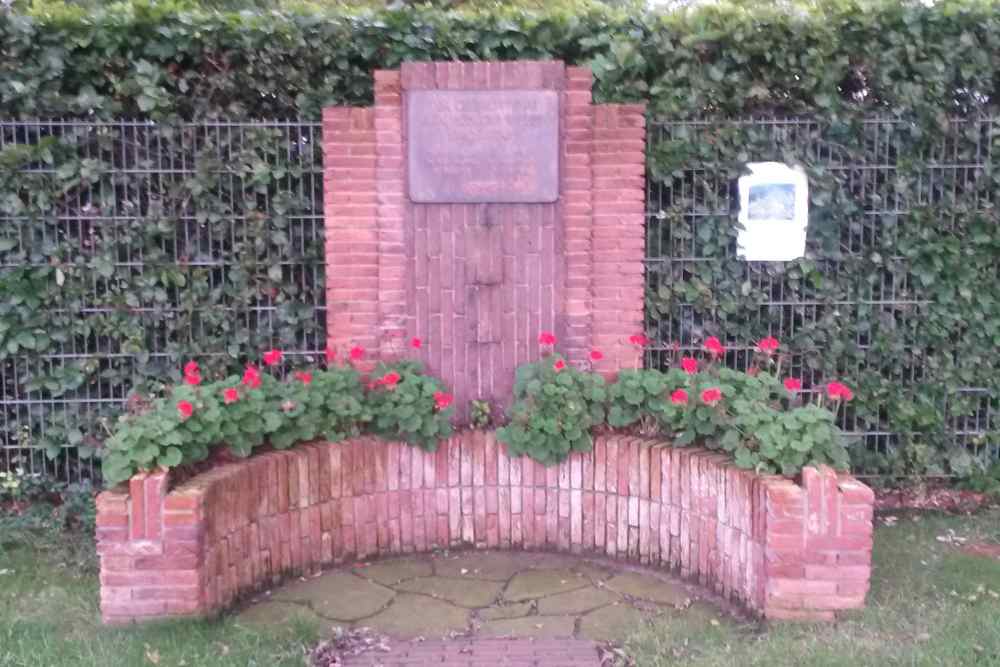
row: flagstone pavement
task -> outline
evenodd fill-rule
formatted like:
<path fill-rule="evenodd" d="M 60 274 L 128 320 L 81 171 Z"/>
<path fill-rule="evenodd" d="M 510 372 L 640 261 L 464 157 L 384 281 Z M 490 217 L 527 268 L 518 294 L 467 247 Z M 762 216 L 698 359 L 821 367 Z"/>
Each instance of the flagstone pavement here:
<path fill-rule="evenodd" d="M 572 556 L 532 552 L 452 551 L 377 560 L 329 570 L 316 576 L 297 579 L 259 595 L 238 614 L 237 622 L 248 626 L 294 622 L 314 623 L 320 627 L 369 628 L 386 637 L 388 649 L 347 657 L 345 664 L 356 667 L 435 665 L 459 666 L 600 665 L 599 647 L 621 642 L 643 623 L 679 615 L 696 615 L 707 624 L 724 613 L 698 589 L 659 571 L 629 567 L 619 563 Z"/>

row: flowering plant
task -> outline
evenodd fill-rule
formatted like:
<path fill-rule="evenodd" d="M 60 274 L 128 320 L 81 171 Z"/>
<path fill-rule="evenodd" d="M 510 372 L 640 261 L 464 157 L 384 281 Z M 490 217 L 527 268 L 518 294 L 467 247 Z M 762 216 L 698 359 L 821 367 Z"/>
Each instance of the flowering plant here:
<path fill-rule="evenodd" d="M 853 393 L 845 384 L 835 381 L 828 383 L 812 402 L 804 401 L 802 380 L 792 377 L 779 379 L 782 360 L 778 352 L 780 342 L 771 336 L 758 342 L 754 362 L 746 373 L 720 366 L 726 349 L 716 337 L 709 337 L 703 344 L 704 351 L 694 356 L 683 356 L 669 371 L 639 370 L 623 371 L 609 389 L 608 423 L 613 427 L 635 427 L 645 433 L 664 433 L 680 446 L 698 442 L 711 449 L 722 449 L 730 453 L 740 467 L 791 475 L 797 473 L 804 465 L 826 463 L 842 469 L 847 467 L 848 457 L 833 412 L 825 406 L 851 400 Z"/>
<path fill-rule="evenodd" d="M 400 362 L 389 367 L 381 365 L 367 381 L 352 365 L 364 357 L 364 350 L 357 347 L 345 356 L 346 362 L 338 365 L 335 351 L 327 351 L 327 369 L 298 369 L 281 381 L 270 370 L 280 370 L 285 358 L 280 350 L 271 350 L 262 355 L 261 364 L 249 363 L 241 374 L 206 382 L 196 360 L 183 365 L 183 382 L 170 389 L 165 395 L 144 403 L 141 412 L 122 416 L 104 449 L 102 470 L 106 481 L 110 486 L 129 479 L 137 470 L 174 467 L 206 460 L 214 448 L 225 447 L 234 456 L 245 457 L 266 443 L 280 450 L 319 437 L 333 442 L 369 430 L 380 436 L 402 440 L 432 449 L 438 439 L 450 435 L 451 398 L 438 381 L 423 375 L 415 362 Z"/>
<path fill-rule="evenodd" d="M 451 417 L 454 411 L 451 394 L 447 393 L 439 380 L 423 374 L 421 363 L 414 361 L 403 361 L 390 364 L 379 364 L 371 375 L 366 392 L 366 403 L 372 411 L 371 431 L 382 438 L 407 442 L 433 452 L 439 441 L 450 436 L 452 432 Z"/>
<path fill-rule="evenodd" d="M 685 372 L 677 368 L 664 372 L 655 369 L 641 370 L 628 369 L 620 372 L 616 381 L 608 387 L 608 405 L 607 422 L 611 427 L 618 428 L 636 426 L 641 433 L 652 434 L 664 430 L 677 421 L 679 413 L 689 400 L 689 392 L 683 388 L 687 380 Z"/>
<path fill-rule="evenodd" d="M 572 451 L 587 451 L 592 445 L 591 429 L 605 421 L 606 386 L 602 375 L 574 367 L 552 349 L 558 343 L 553 333 L 543 332 L 539 337 L 539 343 L 543 350 L 543 356 L 536 362 L 522 365 L 517 369 L 514 390 L 515 402 L 511 410 L 511 422 L 497 431 L 498 438 L 507 445 L 513 455 L 525 454 L 542 463 L 549 464 L 561 461 Z M 603 357 L 598 350 L 591 350 L 590 357 L 593 363 Z"/>
<path fill-rule="evenodd" d="M 365 404 L 359 373 L 349 366 L 313 371 L 298 371 L 283 382 L 252 363 L 242 373 L 205 383 L 195 361 L 185 365 L 185 381 L 167 394 L 148 403 L 141 413 L 122 416 L 107 443 L 103 455 L 102 469 L 106 482 L 113 484 L 126 480 L 139 469 L 170 468 L 205 460 L 214 448 L 224 445 L 234 456 L 245 457 L 266 442 L 279 449 L 320 437 L 335 441 L 356 433 L 369 419 L 370 411 Z M 280 364 L 280 351 L 270 351 L 265 356 L 265 366 Z"/>

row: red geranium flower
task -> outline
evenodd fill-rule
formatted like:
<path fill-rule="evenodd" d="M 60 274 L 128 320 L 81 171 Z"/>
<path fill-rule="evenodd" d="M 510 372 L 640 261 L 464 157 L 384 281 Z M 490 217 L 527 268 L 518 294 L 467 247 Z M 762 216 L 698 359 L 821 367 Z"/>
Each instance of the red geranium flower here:
<path fill-rule="evenodd" d="M 365 351 L 363 347 L 359 346 L 354 346 L 350 351 L 350 357 L 352 361 L 356 361 L 360 360 L 364 357 Z"/>
<path fill-rule="evenodd" d="M 590 353 L 590 359 L 595 362 L 603 359 L 604 357 L 603 353 L 600 350 L 594 349 Z"/>
<path fill-rule="evenodd" d="M 771 335 L 760 340 L 757 345 L 757 349 L 763 353 L 770 354 L 777 350 L 779 346 L 779 341 Z"/>
<path fill-rule="evenodd" d="M 630 336 L 629 341 L 632 344 L 638 346 L 643 347 L 649 344 L 649 339 L 645 335 L 640 333 Z"/>
<path fill-rule="evenodd" d="M 554 371 L 558 373 L 563 370 L 566 366 L 564 360 L 560 358 L 555 361 L 553 365 Z"/>
<path fill-rule="evenodd" d="M 671 402 L 676 405 L 683 405 L 687 404 L 689 396 L 687 392 L 683 389 L 678 389 L 671 393 L 670 398 Z"/>
<path fill-rule="evenodd" d="M 697 360 L 691 357 L 683 357 L 681 360 L 681 366 L 683 370 L 687 373 L 692 375 L 698 372 L 698 365 Z"/>
<path fill-rule="evenodd" d="M 239 400 L 239 394 L 237 389 L 233 387 L 223 389 L 223 398 L 225 404 L 231 404 Z"/>
<path fill-rule="evenodd" d="M 185 373 L 184 378 L 185 383 L 192 386 L 196 386 L 200 385 L 202 381 L 201 376 L 197 373 Z"/>
<path fill-rule="evenodd" d="M 186 400 L 182 400 L 177 403 L 177 408 L 179 413 L 183 419 L 187 419 L 193 414 L 194 408 L 192 404 Z"/>
<path fill-rule="evenodd" d="M 701 401 L 710 406 L 715 404 L 722 400 L 722 394 L 720 389 L 716 388 L 708 388 L 701 393 Z"/>
<path fill-rule="evenodd" d="M 834 381 L 829 383 L 827 386 L 827 393 L 830 398 L 836 400 L 841 400 L 850 401 L 853 397 L 853 392 L 845 385 L 839 382 Z"/>
<path fill-rule="evenodd" d="M 200 368 L 197 362 L 193 360 L 184 365 L 183 371 L 184 375 L 200 375 Z"/>
<path fill-rule="evenodd" d="M 263 354 L 263 361 L 266 365 L 271 366 L 278 364 L 282 360 L 283 354 L 281 350 L 273 349 Z"/>
<path fill-rule="evenodd" d="M 802 383 L 800 379 L 792 377 L 786 378 L 783 382 L 784 388 L 790 392 L 796 392 L 802 390 Z"/>
<path fill-rule="evenodd" d="M 453 400 L 452 395 L 444 392 L 436 391 L 434 395 L 435 406 L 438 411 L 443 410 L 450 406 Z"/>
<path fill-rule="evenodd" d="M 538 341 L 540 345 L 547 346 L 552 346 L 556 344 L 557 340 L 554 334 L 550 332 L 544 331 L 539 334 Z"/>
<path fill-rule="evenodd" d="M 248 364 L 242 379 L 242 384 L 252 389 L 260 388 L 261 383 L 261 379 L 259 371 L 253 364 Z"/>
<path fill-rule="evenodd" d="M 422 340 L 417 337 L 413 337 L 410 342 L 410 346 L 415 349 L 420 349 L 422 346 Z"/>
<path fill-rule="evenodd" d="M 377 382 L 382 385 L 390 388 L 394 388 L 399 382 L 401 378 L 398 372 L 388 372 Z"/>
<path fill-rule="evenodd" d="M 706 339 L 704 346 L 709 352 L 716 356 L 720 356 L 724 353 L 725 349 L 717 337 L 712 336 Z"/>
<path fill-rule="evenodd" d="M 312 379 L 312 374 L 307 371 L 297 371 L 294 375 L 302 384 L 307 386 L 311 383 Z"/>
<path fill-rule="evenodd" d="M 332 364 L 336 358 L 336 349 L 331 346 L 327 346 L 325 352 L 325 358 L 328 365 Z"/>

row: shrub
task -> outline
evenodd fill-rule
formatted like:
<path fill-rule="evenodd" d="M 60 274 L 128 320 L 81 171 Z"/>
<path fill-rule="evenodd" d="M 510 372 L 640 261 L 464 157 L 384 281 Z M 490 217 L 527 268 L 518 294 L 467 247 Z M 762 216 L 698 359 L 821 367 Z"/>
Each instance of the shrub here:
<path fill-rule="evenodd" d="M 684 357 L 666 372 L 653 369 L 622 370 L 614 383 L 606 387 L 602 376 L 589 370 L 571 367 L 560 355 L 546 355 L 539 361 L 518 367 L 511 423 L 497 432 L 515 455 L 524 454 L 547 465 L 563 460 L 571 451 L 588 450 L 591 444 L 591 429 L 606 424 L 612 428 L 632 428 L 646 435 L 659 434 L 668 437 L 677 447 L 696 443 L 730 453 L 738 466 L 764 472 L 796 475 L 804 465 L 829 464 L 839 469 L 848 468 L 848 456 L 833 413 L 822 404 L 850 400 L 853 393 L 840 382 L 831 382 L 815 398 L 815 403 L 803 401 L 800 382 L 792 377 L 783 381 L 763 368 L 781 369 L 778 341 L 772 338 L 761 340 L 753 367 L 746 373 L 720 365 L 725 349 L 717 338 L 706 339 L 704 358 Z M 556 344 L 553 335 L 543 332 L 539 342 L 547 347 Z M 648 339 L 640 335 L 631 337 L 632 344 L 645 345 Z M 600 359 L 599 351 L 591 358 Z"/>
<path fill-rule="evenodd" d="M 672 429 L 679 419 L 680 407 L 676 404 L 666 399 L 675 390 L 684 384 L 683 372 L 678 369 L 663 372 L 653 369 L 629 369 L 620 372 L 616 381 L 608 387 L 608 402 L 607 423 L 614 428 L 625 428 L 637 426 L 641 432 L 648 433 Z"/>
<path fill-rule="evenodd" d="M 174 387 L 164 396 L 155 399 L 138 413 L 122 416 L 103 453 L 103 474 L 109 486 L 126 480 L 138 470 L 175 467 L 205 460 L 215 446 L 226 446 L 235 456 L 248 457 L 254 449 L 267 442 L 279 449 L 319 437 L 336 441 L 358 432 L 368 415 L 359 374 L 351 366 L 339 366 L 313 372 L 299 370 L 284 382 L 250 364 L 242 376 L 230 376 L 214 382 L 202 383 L 197 363 L 191 362 L 185 368 L 185 382 Z"/>
<path fill-rule="evenodd" d="M 289 382 L 280 384 L 268 414 L 281 413 L 284 417 L 283 424 L 269 435 L 270 444 L 279 449 L 287 448 L 299 442 L 309 441 L 320 437 L 330 441 L 338 441 L 357 433 L 360 426 L 371 420 L 371 408 L 364 400 L 360 375 L 351 366 L 335 366 L 320 372 L 296 371 Z"/>
<path fill-rule="evenodd" d="M 997 63 L 988 56 L 1000 46 L 995 3 L 834 0 L 798 4 L 793 12 L 781 3 L 709 3 L 670 10 L 618 9 L 599 2 L 539 3 L 539 9 L 507 6 L 441 8 L 423 4 L 364 8 L 284 2 L 275 10 L 220 12 L 188 2 L 136 0 L 81 7 L 76 3 L 40 0 L 8 15 L 0 11 L 0 41 L 6 66 L 0 66 L 0 104 L 10 115 L 195 116 L 303 117 L 316 114 L 322 103 L 357 104 L 370 99 L 372 69 L 397 67 L 404 60 L 555 58 L 594 66 L 598 99 L 651 98 L 658 112 L 685 119 L 711 113 L 735 115 L 797 113 L 805 109 L 840 115 L 852 110 L 898 108 L 958 112 L 995 102 Z"/>
<path fill-rule="evenodd" d="M 692 389 L 686 410 L 680 412 L 676 442 L 681 445 L 697 441 L 712 449 L 723 449 L 732 455 L 737 466 L 765 472 L 795 475 L 806 465 L 828 464 L 838 469 L 847 469 L 849 461 L 833 412 L 819 405 L 808 403 L 800 405 L 795 395 L 787 390 L 775 376 L 765 372 L 752 375 L 730 369 L 719 369 L 717 373 L 700 374 L 690 379 Z M 714 389 L 718 400 L 709 400 Z"/>
<path fill-rule="evenodd" d="M 365 400 L 371 411 L 371 432 L 385 439 L 404 441 L 430 451 L 434 451 L 440 439 L 448 437 L 453 433 L 450 419 L 454 411 L 451 394 L 447 393 L 439 380 L 423 374 L 421 363 L 414 361 L 403 361 L 390 364 L 380 364 L 371 375 Z"/>
<path fill-rule="evenodd" d="M 184 367 L 183 382 L 142 407 L 137 413 L 121 417 L 104 451 L 103 466 L 105 480 L 110 486 L 126 480 L 138 471 L 187 465 L 207 459 L 215 447 L 225 447 L 237 457 L 249 457 L 256 448 L 266 443 L 279 450 L 318 438 L 335 442 L 367 430 L 386 439 L 405 441 L 432 451 L 439 440 L 451 435 L 451 397 L 437 379 L 424 375 L 419 362 L 403 361 L 377 367 L 365 387 L 362 375 L 351 365 L 331 365 L 325 370 L 295 370 L 283 381 L 250 363 L 241 376 L 230 376 L 214 382 L 203 383 L 198 363 L 190 362 Z M 263 356 L 265 366 L 278 367 L 282 362 L 282 352 L 273 349 Z M 358 347 L 350 357 L 356 361 L 364 352 Z"/>
<path fill-rule="evenodd" d="M 77 483 L 67 483 L 44 474 L 27 472 L 19 468 L 6 471 L 0 471 L 0 553 L 2 553 L 4 541 L 18 542 L 20 534 L 49 531 L 60 532 L 67 530 L 88 536 L 93 536 L 96 518 L 95 491 L 88 479 Z"/>
<path fill-rule="evenodd" d="M 992 496 L 1000 497 L 1000 462 L 991 465 L 982 467 L 976 470 L 960 482 L 959 486 L 964 489 Z"/>
<path fill-rule="evenodd" d="M 605 422 L 607 392 L 604 380 L 599 374 L 573 367 L 559 354 L 547 354 L 536 362 L 522 365 L 517 369 L 510 423 L 497 431 L 498 438 L 507 445 L 513 455 L 525 454 L 546 465 L 556 463 L 566 458 L 571 451 L 588 451 L 592 445 L 591 429 Z M 551 334 L 543 333 L 540 339 L 541 345 L 554 346 L 556 341 Z"/>
<path fill-rule="evenodd" d="M 705 351 L 700 359 L 695 356 L 683 357 L 666 373 L 654 370 L 624 371 L 609 389 L 609 424 L 614 427 L 626 427 L 644 423 L 647 431 L 653 426 L 679 446 L 698 443 L 710 449 L 721 449 L 731 454 L 739 467 L 794 476 L 804 465 L 829 464 L 839 469 L 848 468 L 848 455 L 833 412 L 822 406 L 823 401 L 837 402 L 852 399 L 852 393 L 844 384 L 832 382 L 811 403 L 803 401 L 800 382 L 793 377 L 782 381 L 763 368 L 781 369 L 778 340 L 768 337 L 758 343 L 756 360 L 747 373 L 720 366 L 725 349 L 716 337 L 705 340 Z"/>

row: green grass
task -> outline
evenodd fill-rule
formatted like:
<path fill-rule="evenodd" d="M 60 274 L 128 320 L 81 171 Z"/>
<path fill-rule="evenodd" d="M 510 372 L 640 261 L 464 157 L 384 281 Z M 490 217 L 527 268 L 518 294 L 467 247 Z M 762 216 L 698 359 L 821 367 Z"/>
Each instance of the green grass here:
<path fill-rule="evenodd" d="M 1000 510 L 994 508 L 972 517 L 959 518 L 925 514 L 899 517 L 897 525 L 878 527 L 873 557 L 873 582 L 867 608 L 831 625 L 796 624 L 765 627 L 724 621 L 715 626 L 705 624 L 704 618 L 672 619 L 638 630 L 625 647 L 640 666 L 688 665 L 711 666 L 749 665 L 870 666 L 906 665 L 1000 665 L 1000 561 L 965 555 L 954 546 L 936 539 L 953 531 L 956 536 L 993 543 L 1000 543 Z"/>
<path fill-rule="evenodd" d="M 169 622 L 121 628 L 106 628 L 99 624 L 97 567 L 92 544 L 86 536 L 69 538 L 38 537 L 29 544 L 0 544 L 0 667 L 115 666 L 159 665 L 164 666 L 302 666 L 304 647 L 317 639 L 316 628 L 299 622 L 268 631 L 240 626 L 231 618 L 218 621 Z"/>
<path fill-rule="evenodd" d="M 639 629 L 626 646 L 640 665 L 886 665 L 1000 665 L 1000 601 L 989 592 L 1000 594 L 1000 561 L 963 555 L 954 546 L 935 539 L 949 533 L 990 542 L 1000 542 L 1000 510 L 994 509 L 966 518 L 931 515 L 902 516 L 896 525 L 877 529 L 874 580 L 868 608 L 835 625 L 784 625 L 767 628 L 720 619 L 719 625 L 708 624 L 704 614 L 687 614 Z M 242 627 L 229 618 L 214 622 L 177 622 L 126 628 L 104 628 L 99 624 L 97 576 L 92 544 L 84 537 L 37 537 L 12 543 L 10 535 L 0 535 L 0 667 L 43 666 L 100 666 L 303 665 L 303 648 L 316 639 L 316 628 L 300 622 L 265 630 Z"/>

